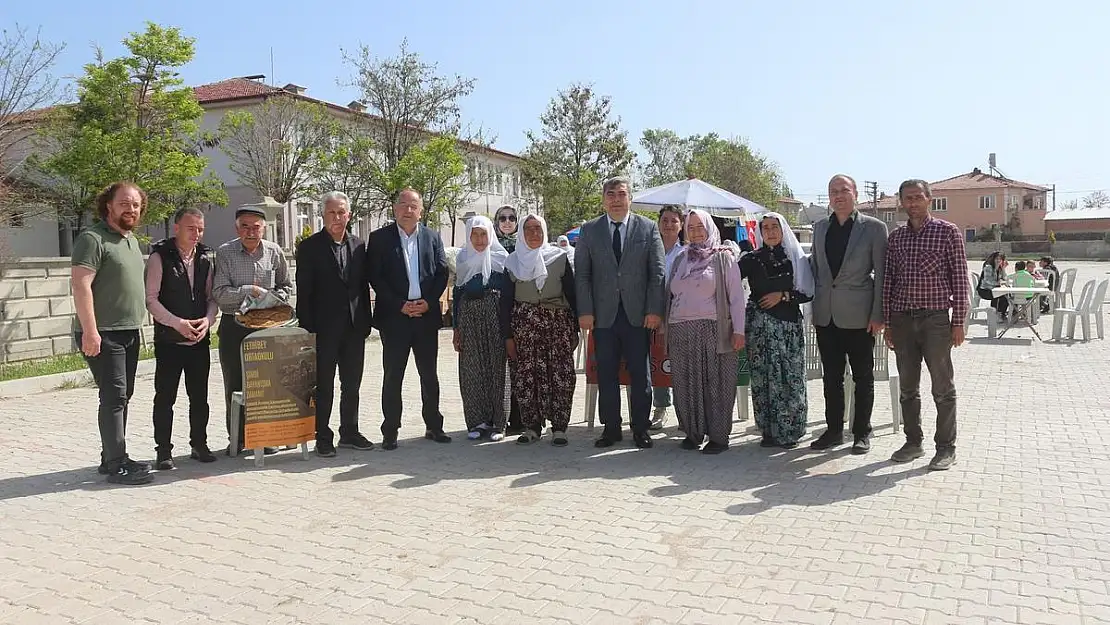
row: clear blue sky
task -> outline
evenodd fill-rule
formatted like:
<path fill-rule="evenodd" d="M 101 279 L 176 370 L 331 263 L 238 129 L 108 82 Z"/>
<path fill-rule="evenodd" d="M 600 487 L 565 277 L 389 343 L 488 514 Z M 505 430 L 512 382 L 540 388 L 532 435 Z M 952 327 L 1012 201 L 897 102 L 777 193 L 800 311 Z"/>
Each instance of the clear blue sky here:
<path fill-rule="evenodd" d="M 693 1 L 617 0 L 511 1 L 388 1 L 192 0 L 185 2 L 56 0 L 37 2 L 2 2 L 0 24 L 39 27 L 47 39 L 67 42 L 61 73 L 75 76 L 99 43 L 111 57 L 121 53 L 120 40 L 148 20 L 178 27 L 197 39 L 198 57 L 182 74 L 190 85 L 257 73 L 271 75 L 270 49 L 274 57 L 274 83 L 300 83 L 315 97 L 346 104 L 358 93 L 337 83 L 350 77 L 340 50 L 363 43 L 388 56 L 406 36 L 412 48 L 446 72 L 478 79 L 476 92 L 463 103 L 465 117 L 494 131 L 499 149 L 517 152 L 525 145 L 524 129 L 539 127 L 538 117 L 557 90 L 579 80 L 610 96 L 634 146 L 644 128 L 668 127 L 683 135 L 710 132 L 742 137 L 779 164 L 799 199 L 814 200 L 834 172 L 845 172 L 892 192 L 904 177 L 939 179 L 986 166 L 988 152 L 997 152 L 999 169 L 1013 179 L 1058 186 L 1060 202 L 1110 185 L 1110 47 L 1105 42 L 1110 3 L 1095 0 L 929 1 L 863 0 Z"/>

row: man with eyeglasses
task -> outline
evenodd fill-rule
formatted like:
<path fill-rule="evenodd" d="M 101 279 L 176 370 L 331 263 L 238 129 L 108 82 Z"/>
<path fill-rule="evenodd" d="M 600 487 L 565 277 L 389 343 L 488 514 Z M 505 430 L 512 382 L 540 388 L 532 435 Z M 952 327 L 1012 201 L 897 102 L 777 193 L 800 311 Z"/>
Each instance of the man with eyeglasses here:
<path fill-rule="evenodd" d="M 244 327 L 234 317 L 248 295 L 258 298 L 270 292 L 286 303 L 292 294 L 292 285 L 286 259 L 279 245 L 263 238 L 266 225 L 266 214 L 258 207 L 242 207 L 235 212 L 238 238 L 221 245 L 217 250 L 212 293 L 222 314 L 218 330 L 219 342 L 218 350 L 224 386 L 227 427 L 230 439 L 233 409 L 242 411 L 242 407 L 232 405 L 232 394 L 242 390 L 242 366 L 240 350 L 243 340 L 256 330 Z M 240 412 L 238 439 L 239 449 L 233 450 L 229 444 L 226 454 L 233 456 L 243 452 L 245 420 Z M 277 453 L 277 448 L 265 448 L 266 455 Z"/>

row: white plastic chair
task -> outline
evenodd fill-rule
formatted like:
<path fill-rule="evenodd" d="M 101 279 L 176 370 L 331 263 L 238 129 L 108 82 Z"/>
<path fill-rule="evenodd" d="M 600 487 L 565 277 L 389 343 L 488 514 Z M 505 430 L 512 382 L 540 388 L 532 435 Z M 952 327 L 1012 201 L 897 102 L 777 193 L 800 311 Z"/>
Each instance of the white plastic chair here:
<path fill-rule="evenodd" d="M 1087 341 L 1090 337 L 1090 325 L 1091 317 L 1097 310 L 1101 310 L 1101 305 L 1107 289 L 1107 280 L 1096 286 L 1095 280 L 1090 280 L 1083 287 L 1077 306 L 1073 308 L 1058 307 L 1054 316 L 1053 331 L 1053 339 L 1058 341 L 1062 338 L 1064 317 L 1068 317 L 1068 338 L 1074 340 L 1076 321 L 1078 318 L 1082 323 L 1083 340 Z"/>
<path fill-rule="evenodd" d="M 1075 300 L 1073 294 L 1074 285 L 1077 275 L 1077 268 L 1071 268 L 1062 272 L 1058 281 L 1059 288 L 1056 298 L 1055 307 L 1067 306 L 1069 299 L 1074 304 Z"/>
<path fill-rule="evenodd" d="M 969 284 L 970 288 L 971 307 L 969 309 L 969 321 L 975 321 L 979 315 L 984 315 L 986 320 L 988 331 L 988 337 L 992 339 L 997 337 L 999 321 L 997 311 L 989 302 L 984 302 L 981 298 L 976 287 L 977 283 L 976 274 L 972 273 L 972 277 Z"/>
<path fill-rule="evenodd" d="M 892 372 L 889 356 L 889 350 L 883 337 L 876 337 L 873 355 L 874 360 L 873 373 L 875 382 L 887 381 L 891 398 L 893 422 L 893 431 L 897 433 L 901 431 L 902 417 L 900 401 L 899 375 L 896 364 Z M 849 364 L 845 371 L 844 387 L 845 391 L 845 420 L 850 431 L 854 420 L 853 408 L 854 400 L 854 382 Z"/>
<path fill-rule="evenodd" d="M 230 438 L 231 450 L 237 450 L 239 442 L 238 435 L 240 424 L 245 408 L 245 396 L 243 390 L 233 392 L 232 397 L 231 426 Z M 284 326 L 263 329 L 252 333 L 242 342 L 255 338 L 261 338 L 277 336 L 304 335 L 309 333 L 306 329 L 295 326 Z M 264 448 L 254 448 L 254 454 L 255 466 L 264 467 Z M 300 447 L 302 460 L 308 460 L 309 454 L 307 442 L 301 442 Z M 242 366 L 243 372 L 242 389 L 246 388 L 246 368 Z M 240 363 L 243 363 L 243 344 L 240 348 Z"/>

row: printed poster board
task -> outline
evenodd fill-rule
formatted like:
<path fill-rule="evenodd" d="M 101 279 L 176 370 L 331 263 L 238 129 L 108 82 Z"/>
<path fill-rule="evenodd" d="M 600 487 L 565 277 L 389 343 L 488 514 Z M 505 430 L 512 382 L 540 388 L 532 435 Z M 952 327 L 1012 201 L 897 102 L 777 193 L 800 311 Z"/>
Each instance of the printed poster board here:
<path fill-rule="evenodd" d="M 650 352 L 651 382 L 653 387 L 672 387 L 670 360 L 667 356 L 664 334 L 658 332 L 651 332 Z M 593 335 L 591 331 L 587 345 L 586 368 L 586 379 L 588 384 L 597 384 L 597 365 Z M 737 374 L 737 386 L 748 386 L 750 381 L 750 371 L 746 349 L 741 349 L 739 357 L 739 362 Z M 619 372 L 619 379 L 622 386 L 630 385 L 630 377 L 624 362 L 622 361 Z"/>
<path fill-rule="evenodd" d="M 310 334 L 246 337 L 243 344 L 245 422 L 244 447 L 248 449 L 300 444 L 315 438 L 315 366 L 316 360 L 315 335 Z"/>

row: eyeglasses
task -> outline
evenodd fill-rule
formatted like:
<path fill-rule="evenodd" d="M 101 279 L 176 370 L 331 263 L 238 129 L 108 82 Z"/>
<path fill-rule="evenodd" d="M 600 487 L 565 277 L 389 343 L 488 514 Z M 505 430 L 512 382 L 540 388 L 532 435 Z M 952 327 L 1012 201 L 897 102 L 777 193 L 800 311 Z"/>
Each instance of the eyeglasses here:
<path fill-rule="evenodd" d="M 498 217 L 498 222 L 516 222 L 517 220 L 516 215 L 502 215 Z"/>

